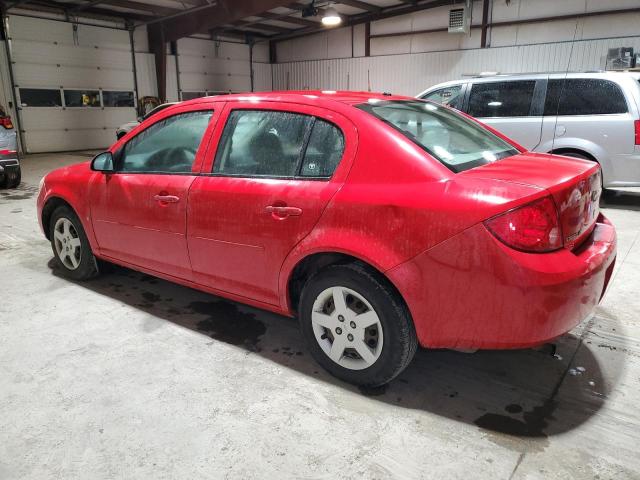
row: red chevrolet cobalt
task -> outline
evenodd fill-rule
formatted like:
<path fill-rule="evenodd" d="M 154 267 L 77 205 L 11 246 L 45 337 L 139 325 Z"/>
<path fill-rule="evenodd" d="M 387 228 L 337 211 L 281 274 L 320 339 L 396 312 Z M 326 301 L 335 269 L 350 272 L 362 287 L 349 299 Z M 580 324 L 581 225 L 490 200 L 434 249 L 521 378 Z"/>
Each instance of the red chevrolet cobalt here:
<path fill-rule="evenodd" d="M 389 382 L 409 364 L 417 347 L 471 349 L 521 348 L 542 344 L 570 330 L 591 313 L 606 289 L 616 256 L 616 238 L 613 226 L 598 210 L 601 182 L 598 164 L 589 161 L 528 152 L 500 134 L 448 108 L 433 103 L 397 96 L 347 92 L 285 92 L 204 98 L 177 104 L 148 119 L 91 162 L 58 169 L 45 176 L 38 198 L 39 220 L 60 267 L 72 279 L 83 280 L 98 274 L 98 259 L 116 263 L 188 286 L 285 315 L 297 316 L 312 355 L 333 375 L 358 385 L 375 386 Z"/>

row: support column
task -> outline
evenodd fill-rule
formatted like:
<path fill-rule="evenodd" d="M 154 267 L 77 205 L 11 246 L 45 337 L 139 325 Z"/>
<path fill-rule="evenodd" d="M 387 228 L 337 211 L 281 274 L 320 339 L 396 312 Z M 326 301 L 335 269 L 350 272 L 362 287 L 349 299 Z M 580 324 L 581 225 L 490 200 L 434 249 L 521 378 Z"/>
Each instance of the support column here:
<path fill-rule="evenodd" d="M 167 85 L 167 49 L 164 31 L 162 24 L 152 24 L 147 27 L 148 31 L 149 47 L 150 51 L 154 54 L 155 59 L 156 79 L 158 93 L 158 97 L 162 103 L 167 101 L 166 87 Z"/>

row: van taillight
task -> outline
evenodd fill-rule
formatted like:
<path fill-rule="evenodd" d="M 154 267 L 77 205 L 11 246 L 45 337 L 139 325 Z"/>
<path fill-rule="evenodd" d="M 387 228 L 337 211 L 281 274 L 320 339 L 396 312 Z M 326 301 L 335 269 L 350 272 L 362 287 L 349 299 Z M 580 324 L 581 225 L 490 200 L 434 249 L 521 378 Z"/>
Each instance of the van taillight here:
<path fill-rule="evenodd" d="M 13 124 L 11 118 L 12 117 L 6 116 L 2 117 L 0 117 L 0 125 L 6 129 L 11 129 L 13 128 Z"/>
<path fill-rule="evenodd" d="M 555 204 L 552 197 L 548 196 L 496 216 L 484 222 L 488 230 L 499 240 L 506 245 L 518 250 L 541 253 L 548 252 L 562 248 L 563 244 L 561 228 Z"/>
<path fill-rule="evenodd" d="M 635 126 L 635 145 L 640 145 L 640 120 L 635 120 L 634 124 Z"/>

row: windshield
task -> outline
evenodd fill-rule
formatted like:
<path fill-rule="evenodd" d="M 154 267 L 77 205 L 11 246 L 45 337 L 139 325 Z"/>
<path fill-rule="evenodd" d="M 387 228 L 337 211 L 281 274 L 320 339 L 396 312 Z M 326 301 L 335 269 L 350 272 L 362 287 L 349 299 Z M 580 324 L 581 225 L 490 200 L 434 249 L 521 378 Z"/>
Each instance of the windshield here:
<path fill-rule="evenodd" d="M 373 115 L 402 133 L 450 169 L 456 173 L 518 154 L 518 150 L 511 145 L 467 118 L 435 103 L 416 100 L 396 101 L 381 101 L 374 99 L 368 103 L 357 105 L 358 108 Z"/>

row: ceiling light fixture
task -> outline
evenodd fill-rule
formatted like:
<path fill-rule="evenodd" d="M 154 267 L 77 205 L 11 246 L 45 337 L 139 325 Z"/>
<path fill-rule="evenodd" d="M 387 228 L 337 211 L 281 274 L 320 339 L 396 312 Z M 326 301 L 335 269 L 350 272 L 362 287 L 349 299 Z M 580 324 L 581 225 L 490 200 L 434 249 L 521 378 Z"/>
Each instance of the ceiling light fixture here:
<path fill-rule="evenodd" d="M 323 25 L 328 26 L 334 26 L 339 25 L 342 21 L 342 19 L 335 8 L 329 6 L 324 12 L 324 14 L 321 20 Z"/>

